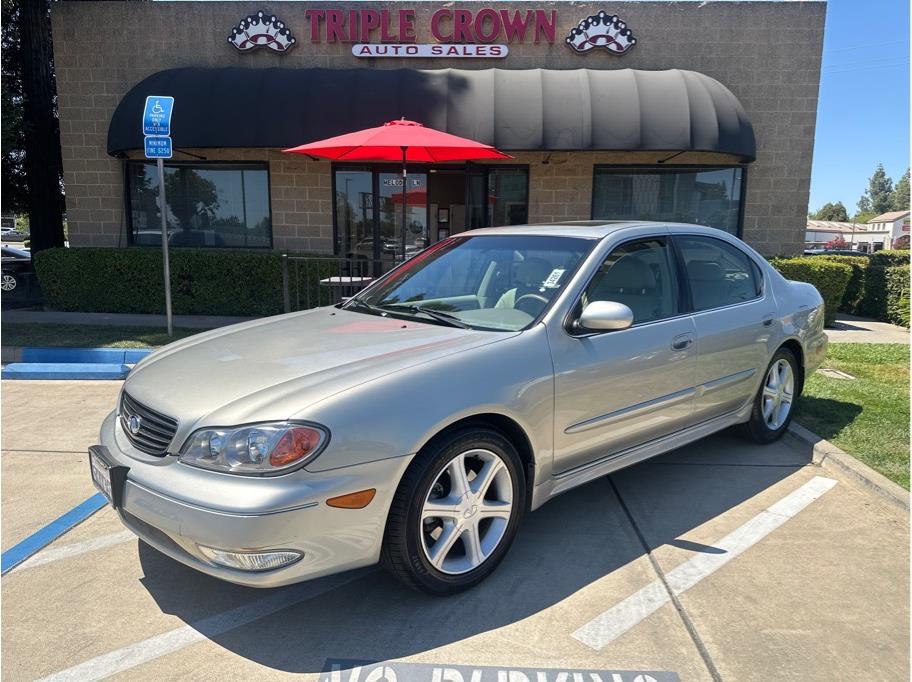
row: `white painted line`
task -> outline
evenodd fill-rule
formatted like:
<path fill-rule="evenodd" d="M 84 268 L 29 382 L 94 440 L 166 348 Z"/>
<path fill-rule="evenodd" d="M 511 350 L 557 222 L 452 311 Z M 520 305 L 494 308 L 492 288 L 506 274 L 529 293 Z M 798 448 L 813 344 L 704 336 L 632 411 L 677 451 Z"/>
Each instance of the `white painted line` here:
<path fill-rule="evenodd" d="M 328 577 L 315 582 L 306 582 L 287 588 L 282 588 L 269 596 L 181 627 L 99 656 L 72 667 L 43 678 L 40 682 L 69 680 L 82 682 L 100 680 L 177 651 L 197 642 L 215 637 L 223 633 L 283 610 L 305 600 L 314 598 L 363 577 L 371 571 L 358 570 Z"/>
<path fill-rule="evenodd" d="M 702 580 L 758 542 L 836 485 L 835 480 L 817 476 L 812 479 L 744 524 L 714 545 L 725 553 L 713 554 L 699 554 L 669 572 L 666 577 L 667 583 L 676 597 Z M 575 631 L 571 636 L 595 650 L 600 650 L 670 601 L 672 597 L 659 579 L 598 616 Z"/>
<path fill-rule="evenodd" d="M 48 548 L 34 555 L 11 571 L 12 574 L 31 568 L 80 555 L 130 541 L 138 537 L 129 531 L 125 530 L 85 541 L 57 547 Z"/>

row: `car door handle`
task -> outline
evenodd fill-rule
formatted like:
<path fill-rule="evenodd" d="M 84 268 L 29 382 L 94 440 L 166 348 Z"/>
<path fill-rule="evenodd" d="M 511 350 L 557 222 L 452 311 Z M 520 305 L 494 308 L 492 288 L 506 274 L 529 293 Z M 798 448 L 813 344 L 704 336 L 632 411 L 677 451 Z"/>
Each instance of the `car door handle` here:
<path fill-rule="evenodd" d="M 675 351 L 679 351 L 684 350 L 692 344 L 694 339 L 693 334 L 689 333 L 677 335 L 672 341 L 671 348 Z"/>
<path fill-rule="evenodd" d="M 762 318 L 762 322 L 763 326 L 770 326 L 773 324 L 774 318 L 774 314 L 771 313 L 766 315 Z"/>

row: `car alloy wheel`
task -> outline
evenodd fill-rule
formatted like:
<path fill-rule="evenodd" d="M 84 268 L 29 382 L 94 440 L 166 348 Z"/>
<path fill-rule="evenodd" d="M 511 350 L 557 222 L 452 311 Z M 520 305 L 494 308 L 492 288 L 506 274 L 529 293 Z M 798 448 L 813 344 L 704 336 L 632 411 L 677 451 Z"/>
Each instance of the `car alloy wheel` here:
<path fill-rule="evenodd" d="M 786 347 L 780 347 L 772 357 L 755 396 L 748 421 L 742 425 L 742 433 L 752 441 L 762 444 L 770 443 L 781 437 L 788 427 L 793 413 L 792 406 L 800 394 L 802 387 L 798 361 L 792 351 Z"/>
<path fill-rule="evenodd" d="M 464 574 L 480 566 L 497 548 L 504 536 L 512 514 L 513 504 L 513 482 L 509 470 L 500 456 L 487 449 L 473 449 L 458 454 L 441 469 L 431 486 L 422 508 L 421 527 L 422 549 L 432 566 L 443 573 L 453 575 Z"/>
<path fill-rule="evenodd" d="M 381 555 L 381 564 L 406 586 L 434 595 L 448 595 L 470 588 L 485 579 L 494 570 L 510 548 L 527 506 L 525 465 L 516 448 L 501 432 L 486 425 L 468 425 L 463 428 L 432 439 L 413 459 L 398 485 L 389 511 Z"/>
<path fill-rule="evenodd" d="M 772 364 L 767 373 L 762 392 L 762 413 L 767 427 L 774 431 L 779 429 L 786 421 L 790 413 L 794 395 L 794 375 L 790 362 L 784 358 L 780 358 Z"/>
<path fill-rule="evenodd" d="M 18 283 L 16 277 L 10 274 L 4 273 L 0 277 L 0 290 L 6 292 L 10 292 L 16 289 Z"/>

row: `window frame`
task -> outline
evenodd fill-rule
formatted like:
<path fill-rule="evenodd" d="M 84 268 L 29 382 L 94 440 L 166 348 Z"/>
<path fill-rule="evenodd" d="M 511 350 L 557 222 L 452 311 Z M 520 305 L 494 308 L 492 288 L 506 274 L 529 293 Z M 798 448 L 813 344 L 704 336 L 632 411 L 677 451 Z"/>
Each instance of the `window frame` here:
<path fill-rule="evenodd" d="M 767 280 L 763 268 L 750 253 L 726 240 L 721 238 L 701 233 L 677 232 L 669 235 L 674 247 L 678 268 L 678 276 L 686 293 L 687 307 L 690 315 L 697 315 L 751 303 L 764 299 L 767 291 Z M 686 262 L 679 243 L 679 238 L 700 238 L 720 242 L 738 251 L 747 259 L 758 279 L 760 292 L 754 298 L 696 311 L 693 301 L 692 290 L 686 268 Z"/>
<path fill-rule="evenodd" d="M 273 219 L 270 163 L 266 161 L 180 161 L 164 160 L 164 167 L 202 167 L 244 170 L 266 170 L 266 176 L 267 202 L 269 214 L 269 245 L 258 246 L 173 246 L 169 244 L 169 248 L 186 249 L 249 250 L 263 251 L 274 249 L 274 226 Z M 136 248 L 161 248 L 161 245 L 143 244 L 136 244 L 134 239 L 130 168 L 130 164 L 145 164 L 156 165 L 154 160 L 144 159 L 126 159 L 123 164 L 125 221 L 127 245 Z"/>
<path fill-rule="evenodd" d="M 689 171 L 694 172 L 740 169 L 742 172 L 736 231 L 733 235 L 738 238 L 742 238 L 743 232 L 748 176 L 748 165 L 734 163 L 730 164 L 700 165 L 696 164 L 661 165 L 627 164 L 593 164 L 590 206 L 590 218 L 594 220 L 602 220 L 602 218 L 596 218 L 594 213 L 596 198 L 596 178 L 600 172 L 610 174 L 620 175 L 639 174 L 672 174 Z M 673 221 L 657 220 L 654 222 L 668 223 Z"/>
<path fill-rule="evenodd" d="M 568 311 L 563 328 L 571 337 L 579 339 L 599 335 L 621 333 L 630 329 L 645 327 L 692 315 L 689 288 L 682 284 L 682 264 L 671 234 L 666 232 L 652 235 L 641 235 L 624 240 L 612 247 L 610 251 L 600 258 L 598 264 L 585 283 L 580 289 Z M 632 324 L 628 328 L 617 330 L 589 330 L 575 327 L 575 323 L 582 314 L 582 299 L 600 272 L 602 264 L 619 249 L 634 243 L 653 240 L 665 241 L 668 250 L 675 293 L 675 314 L 657 319 Z"/>

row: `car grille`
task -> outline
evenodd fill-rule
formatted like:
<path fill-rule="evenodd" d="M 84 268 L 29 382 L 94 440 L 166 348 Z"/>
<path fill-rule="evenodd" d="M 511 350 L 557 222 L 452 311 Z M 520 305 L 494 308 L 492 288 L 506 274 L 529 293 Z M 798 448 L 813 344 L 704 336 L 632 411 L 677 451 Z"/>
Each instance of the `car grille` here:
<path fill-rule="evenodd" d="M 157 456 L 164 456 L 175 434 L 177 427 L 177 420 L 155 411 L 139 403 L 124 392 L 121 399 L 120 412 L 120 419 L 123 430 L 133 446 L 145 453 Z M 132 417 L 138 417 L 140 426 L 135 433 L 131 431 L 130 424 Z"/>

